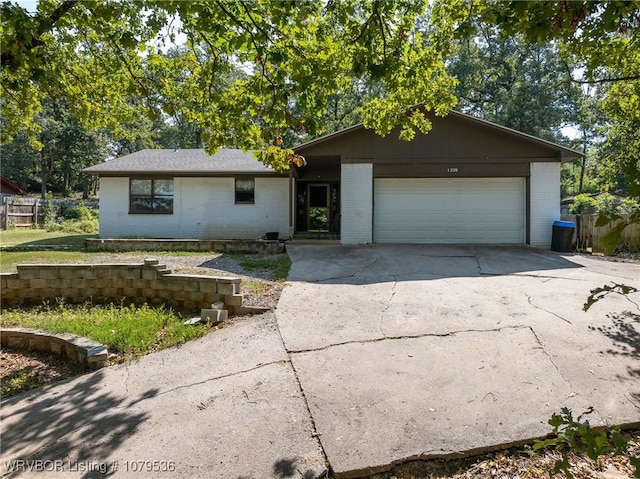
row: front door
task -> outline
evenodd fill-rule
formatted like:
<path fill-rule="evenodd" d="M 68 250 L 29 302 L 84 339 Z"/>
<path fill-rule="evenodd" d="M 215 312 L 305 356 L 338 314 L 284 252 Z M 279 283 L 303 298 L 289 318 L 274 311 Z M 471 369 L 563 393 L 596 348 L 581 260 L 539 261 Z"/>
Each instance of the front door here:
<path fill-rule="evenodd" d="M 309 184 L 307 187 L 308 209 L 307 220 L 308 218 L 307 231 L 312 232 L 322 232 L 329 231 L 330 217 L 330 212 L 329 208 L 330 202 L 329 192 L 330 192 L 329 184 Z"/>

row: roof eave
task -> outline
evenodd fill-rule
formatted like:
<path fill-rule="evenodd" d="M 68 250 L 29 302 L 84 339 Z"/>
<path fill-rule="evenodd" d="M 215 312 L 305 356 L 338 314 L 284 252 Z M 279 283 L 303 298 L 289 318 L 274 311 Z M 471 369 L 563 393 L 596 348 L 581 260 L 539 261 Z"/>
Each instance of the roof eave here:
<path fill-rule="evenodd" d="M 222 177 L 246 175 L 286 176 L 286 172 L 284 173 L 273 170 L 244 170 L 222 171 L 212 171 L 194 170 L 186 171 L 182 170 L 178 171 L 173 171 L 169 170 L 163 171 L 135 170 L 91 170 L 88 168 L 83 170 L 83 173 L 94 176 L 191 176 L 214 177 Z"/>

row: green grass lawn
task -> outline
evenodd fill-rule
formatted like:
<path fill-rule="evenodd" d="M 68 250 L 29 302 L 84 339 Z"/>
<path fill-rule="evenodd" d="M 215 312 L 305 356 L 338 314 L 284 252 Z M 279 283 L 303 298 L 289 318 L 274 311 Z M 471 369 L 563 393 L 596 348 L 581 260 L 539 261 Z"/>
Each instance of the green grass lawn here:
<path fill-rule="evenodd" d="M 42 264 L 75 263 L 91 263 L 90 259 L 96 253 L 90 253 L 79 251 L 4 251 L 0 250 L 0 272 L 13 272 L 17 271 L 16 265 L 33 263 Z"/>
<path fill-rule="evenodd" d="M 85 238 L 91 236 L 86 234 L 71 234 L 64 232 L 52 232 L 42 229 L 12 229 L 10 230 L 4 230 L 0 232 L 0 245 L 5 246 L 28 245 L 71 245 L 80 247 L 84 247 L 85 243 Z"/>
<path fill-rule="evenodd" d="M 133 305 L 116 305 L 110 304 L 105 306 L 69 305 L 45 305 L 30 309 L 5 310 L 0 318 L 0 325 L 7 327 L 19 327 L 43 329 L 55 333 L 69 333 L 88 338 L 106 345 L 110 353 L 115 353 L 124 359 L 131 359 L 155 351 L 181 344 L 206 334 L 208 327 L 200 325 L 184 325 L 181 316 L 170 310 L 162 308 L 153 308 L 146 305 L 138 307 Z"/>

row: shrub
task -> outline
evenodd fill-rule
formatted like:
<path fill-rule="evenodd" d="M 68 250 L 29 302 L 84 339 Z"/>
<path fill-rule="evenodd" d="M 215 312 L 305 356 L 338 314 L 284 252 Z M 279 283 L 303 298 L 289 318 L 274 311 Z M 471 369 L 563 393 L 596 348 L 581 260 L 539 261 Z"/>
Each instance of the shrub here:
<path fill-rule="evenodd" d="M 69 220 L 62 223 L 60 229 L 65 232 L 70 233 L 76 233 L 97 234 L 99 227 L 99 223 L 97 218 L 93 218 L 77 221 Z"/>
<path fill-rule="evenodd" d="M 640 199 L 636 198 L 626 197 L 621 200 L 621 203 L 617 206 L 616 211 L 618 214 L 625 215 L 630 215 L 636 212 L 640 211 Z"/>
<path fill-rule="evenodd" d="M 589 194 L 583 193 L 574 197 L 574 201 L 571 205 L 569 209 L 571 214 L 585 214 L 590 213 L 595 204 L 593 198 Z"/>
<path fill-rule="evenodd" d="M 598 212 L 609 215 L 615 213 L 616 207 L 615 198 L 612 194 L 604 192 L 605 193 L 601 193 L 593 199 L 594 205 Z"/>
<path fill-rule="evenodd" d="M 45 195 L 45 204 L 43 210 L 43 216 L 44 228 L 49 231 L 59 231 L 60 229 L 59 225 L 57 221 L 57 216 L 58 210 L 54 202 L 52 194 L 50 192 Z"/>
<path fill-rule="evenodd" d="M 60 208 L 61 212 L 61 221 L 56 218 L 54 205 L 53 210 L 50 214 L 45 213 L 45 228 L 49 231 L 61 231 L 69 233 L 74 233 L 97 234 L 99 225 L 98 220 L 98 211 L 83 204 L 72 206 L 67 203 L 63 203 Z M 47 205 L 53 205 L 53 201 L 47 200 Z"/>

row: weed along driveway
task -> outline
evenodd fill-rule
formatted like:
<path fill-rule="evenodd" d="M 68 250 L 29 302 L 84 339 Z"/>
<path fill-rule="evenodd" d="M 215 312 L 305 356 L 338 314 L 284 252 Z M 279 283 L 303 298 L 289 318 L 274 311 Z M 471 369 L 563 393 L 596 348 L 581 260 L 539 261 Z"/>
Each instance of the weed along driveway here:
<path fill-rule="evenodd" d="M 548 418 L 565 406 L 580 414 L 592 405 L 595 409 L 590 422 L 597 424 L 640 424 L 640 294 L 606 296 L 585 313 L 582 309 L 591 289 L 615 282 L 640 288 L 640 265 L 581 256 L 564 255 L 522 247 L 377 245 L 365 247 L 329 246 L 288 246 L 293 265 L 276 313 L 280 332 L 311 412 L 323 449 L 336 475 L 358 476 L 406 459 L 445 455 L 523 441 L 549 432 Z"/>

